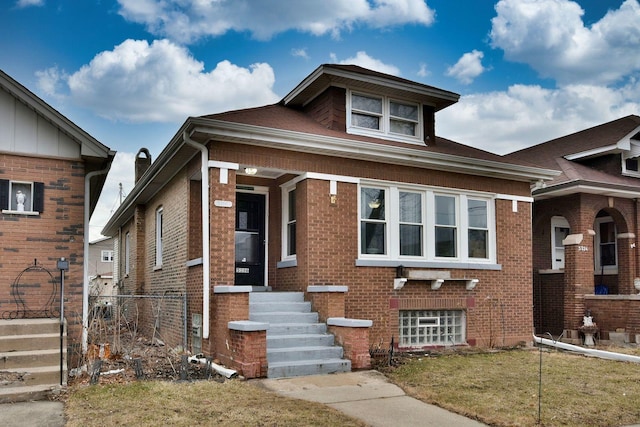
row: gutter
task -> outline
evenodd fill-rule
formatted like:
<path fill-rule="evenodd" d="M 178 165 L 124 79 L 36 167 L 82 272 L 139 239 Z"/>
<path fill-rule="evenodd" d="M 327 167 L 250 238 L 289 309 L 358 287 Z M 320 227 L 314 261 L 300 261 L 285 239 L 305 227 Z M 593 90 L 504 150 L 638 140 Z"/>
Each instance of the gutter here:
<path fill-rule="evenodd" d="M 640 357 L 638 356 L 631 355 L 613 352 L 586 348 L 554 340 L 538 337 L 533 335 L 534 340 L 536 343 L 579 353 L 604 359 L 618 361 L 640 363 Z"/>
<path fill-rule="evenodd" d="M 207 147 L 190 139 L 186 129 L 183 133 L 183 140 L 185 144 L 197 149 L 201 152 L 201 188 L 202 224 L 202 240 L 203 282 L 203 324 L 202 339 L 209 339 L 209 329 L 210 283 L 210 275 L 211 261 L 209 241 L 210 227 L 209 200 L 209 189 L 208 152 Z"/>
<path fill-rule="evenodd" d="M 89 240 L 90 234 L 89 230 L 90 214 L 90 181 L 95 176 L 107 174 L 110 168 L 110 164 L 107 168 L 97 171 L 92 171 L 85 175 L 84 188 L 84 230 L 83 253 L 83 288 L 82 311 L 82 334 L 81 339 L 82 349 L 82 353 L 86 355 L 88 344 L 88 337 L 89 283 L 88 277 L 89 265 L 88 252 L 89 254 Z"/>

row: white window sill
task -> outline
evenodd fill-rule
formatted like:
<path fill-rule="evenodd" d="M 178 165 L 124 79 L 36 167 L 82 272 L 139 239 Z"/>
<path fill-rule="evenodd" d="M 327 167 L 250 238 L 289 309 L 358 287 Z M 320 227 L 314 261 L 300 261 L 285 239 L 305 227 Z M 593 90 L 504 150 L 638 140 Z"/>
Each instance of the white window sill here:
<path fill-rule="evenodd" d="M 297 258 L 294 259 L 284 260 L 278 262 L 277 264 L 277 268 L 282 268 L 297 267 Z"/>
<path fill-rule="evenodd" d="M 162 269 L 162 265 L 156 265 L 153 267 L 153 271 L 161 270 Z"/>
<path fill-rule="evenodd" d="M 502 265 L 489 262 L 483 262 L 485 263 L 468 261 L 462 262 L 440 261 L 420 261 L 398 260 L 385 260 L 363 259 L 357 259 L 354 264 L 358 267 L 398 267 L 400 266 L 412 268 L 436 268 L 459 269 L 497 270 L 502 270 Z"/>
<path fill-rule="evenodd" d="M 30 216 L 38 216 L 40 213 L 36 211 L 22 211 L 8 210 L 4 210 L 3 208 L 2 213 L 5 214 L 21 215 Z"/>

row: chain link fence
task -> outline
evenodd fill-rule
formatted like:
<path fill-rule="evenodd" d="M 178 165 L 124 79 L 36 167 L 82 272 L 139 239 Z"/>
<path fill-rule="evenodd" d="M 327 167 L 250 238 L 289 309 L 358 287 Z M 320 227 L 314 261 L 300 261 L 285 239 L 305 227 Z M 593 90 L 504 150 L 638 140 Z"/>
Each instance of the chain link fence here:
<path fill-rule="evenodd" d="M 186 294 L 178 293 L 167 293 L 157 295 L 113 295 L 89 296 L 88 342 L 90 346 L 89 352 L 98 348 L 103 353 L 106 347 L 111 354 L 128 355 L 138 352 L 142 345 L 161 347 L 171 350 L 183 351 L 187 346 Z"/>

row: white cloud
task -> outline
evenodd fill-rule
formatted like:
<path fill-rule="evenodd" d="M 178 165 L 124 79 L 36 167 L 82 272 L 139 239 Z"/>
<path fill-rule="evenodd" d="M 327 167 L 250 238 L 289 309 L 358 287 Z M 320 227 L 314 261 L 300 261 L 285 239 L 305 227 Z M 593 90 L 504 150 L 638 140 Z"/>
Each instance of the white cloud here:
<path fill-rule="evenodd" d="M 480 93 L 461 97 L 458 103 L 438 113 L 436 118 L 438 135 L 478 148 L 500 154 L 504 154 L 631 114 L 638 114 L 640 108 L 640 83 L 635 81 L 621 88 L 610 88 L 592 85 L 568 85 L 558 89 L 546 89 L 539 86 L 521 85 L 513 85 L 505 92 Z"/>
<path fill-rule="evenodd" d="M 191 0 L 118 0 L 120 7 L 119 14 L 128 20 L 145 25 L 152 34 L 168 38 L 183 43 L 190 43 L 204 37 L 221 35 L 229 31 L 248 32 L 258 39 L 266 40 L 279 33 L 294 30 L 319 35 L 329 34 L 337 38 L 341 31 L 350 31 L 354 26 L 359 25 L 381 28 L 410 23 L 425 25 L 430 25 L 434 20 L 434 13 L 423 0 L 299 0 L 294 2 L 289 0 L 223 0 L 213 1 Z"/>
<path fill-rule="evenodd" d="M 62 81 L 68 77 L 60 70 L 55 66 L 48 69 L 43 70 L 35 72 L 37 79 L 37 86 L 47 95 L 55 97 L 59 97 L 60 86 Z"/>
<path fill-rule="evenodd" d="M 424 63 L 420 63 L 418 72 L 416 74 L 420 77 L 426 77 L 430 75 L 430 71 L 428 69 L 426 64 Z"/>
<path fill-rule="evenodd" d="M 134 185 L 134 177 L 135 153 L 125 152 L 118 152 L 113 161 L 100 197 L 90 221 L 90 242 L 100 238 L 102 229 L 119 205 L 120 201 L 120 191 L 119 184 L 122 184 L 123 196 L 126 196 L 132 189 Z"/>
<path fill-rule="evenodd" d="M 76 104 L 91 110 L 101 117 L 128 122 L 181 122 L 188 117 L 277 102 L 278 98 L 272 89 L 275 79 L 272 67 L 265 63 L 256 63 L 245 69 L 226 61 L 219 62 L 213 70 L 206 72 L 203 63 L 195 59 L 188 50 L 167 40 L 157 40 L 150 44 L 145 41 L 126 40 L 112 50 L 99 53 L 89 63 L 67 77 L 62 77 L 68 85 L 70 99 Z M 42 90 L 49 91 L 56 87 L 55 73 L 45 71 L 41 74 Z"/>
<path fill-rule="evenodd" d="M 399 76 L 401 73 L 399 68 L 390 64 L 386 64 L 380 60 L 373 58 L 363 51 L 358 51 L 354 57 L 341 60 L 338 60 L 335 54 L 330 55 L 332 62 L 345 65 L 357 65 L 368 69 L 392 75 Z"/>
<path fill-rule="evenodd" d="M 468 84 L 472 83 L 474 79 L 485 71 L 485 69 L 482 65 L 481 61 L 484 55 L 482 51 L 474 50 L 471 52 L 465 53 L 457 62 L 454 66 L 448 68 L 446 74 L 448 76 L 454 77 L 460 82 L 464 84 Z"/>
<path fill-rule="evenodd" d="M 16 5 L 17 8 L 24 8 L 32 6 L 44 6 L 45 3 L 44 0 L 17 0 Z"/>
<path fill-rule="evenodd" d="M 309 57 L 306 48 L 301 48 L 295 49 L 295 48 L 291 50 L 291 55 L 295 57 L 300 57 L 305 59 L 309 59 Z"/>
<path fill-rule="evenodd" d="M 584 12 L 577 3 L 567 0 L 500 0 L 496 5 L 497 16 L 492 19 L 492 28 L 490 34 L 492 47 L 504 50 L 505 59 L 528 64 L 542 76 L 554 78 L 561 84 L 577 83 L 608 84 L 618 81 L 625 76 L 640 71 L 640 24 L 640 6 L 637 0 L 625 0 L 618 10 L 610 10 L 601 20 L 586 28 L 582 19 Z"/>

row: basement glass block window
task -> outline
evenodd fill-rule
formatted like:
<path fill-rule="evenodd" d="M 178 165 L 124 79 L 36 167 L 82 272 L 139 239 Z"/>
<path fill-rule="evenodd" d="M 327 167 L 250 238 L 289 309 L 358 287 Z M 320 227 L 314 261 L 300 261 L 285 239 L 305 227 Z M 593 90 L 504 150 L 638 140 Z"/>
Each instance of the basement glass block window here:
<path fill-rule="evenodd" d="M 418 347 L 439 345 L 441 346 L 462 344 L 466 344 L 466 334 L 465 330 L 466 318 L 464 310 L 402 310 L 399 314 L 399 335 L 400 339 L 399 344 L 400 347 Z"/>

